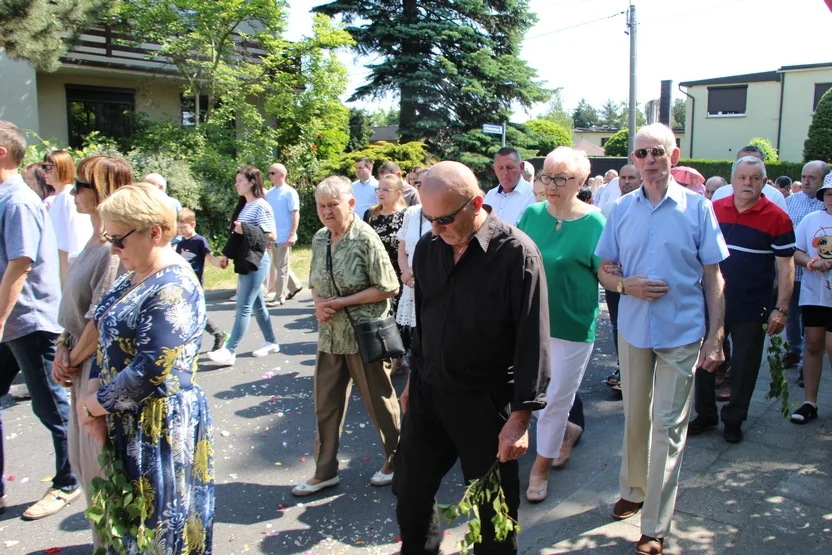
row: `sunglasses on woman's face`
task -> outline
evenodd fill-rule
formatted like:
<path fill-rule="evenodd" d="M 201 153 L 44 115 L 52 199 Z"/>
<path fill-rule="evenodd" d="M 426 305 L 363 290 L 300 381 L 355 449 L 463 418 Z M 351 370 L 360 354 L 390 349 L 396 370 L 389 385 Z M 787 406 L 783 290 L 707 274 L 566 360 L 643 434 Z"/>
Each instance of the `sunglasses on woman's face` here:
<path fill-rule="evenodd" d="M 651 154 L 655 158 L 660 158 L 664 156 L 667 152 L 664 148 L 660 147 L 655 147 L 648 149 L 644 149 L 646 148 L 635 150 L 633 153 L 636 158 L 643 159 L 647 157 L 648 153 Z"/>
<path fill-rule="evenodd" d="M 124 240 L 136 231 L 136 229 L 134 229 L 129 232 L 121 236 L 112 236 L 106 233 L 106 232 L 101 235 L 104 239 L 117 248 L 121 249 L 125 249 Z"/>
<path fill-rule="evenodd" d="M 47 172 L 51 172 L 55 167 L 55 165 L 53 164 L 43 164 L 42 167 L 43 171 L 49 173 Z"/>
<path fill-rule="evenodd" d="M 93 188 L 92 184 L 86 183 L 81 181 L 76 178 L 74 186 L 74 191 L 75 193 L 79 192 L 80 189 L 88 189 L 92 190 Z"/>

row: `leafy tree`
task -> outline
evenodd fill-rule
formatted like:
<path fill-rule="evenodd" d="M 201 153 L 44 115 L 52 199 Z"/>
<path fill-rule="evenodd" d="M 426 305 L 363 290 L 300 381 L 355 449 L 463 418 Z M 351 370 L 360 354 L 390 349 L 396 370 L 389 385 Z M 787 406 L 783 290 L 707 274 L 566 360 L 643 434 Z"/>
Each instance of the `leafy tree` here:
<path fill-rule="evenodd" d="M 70 44 L 75 41 L 82 31 L 96 22 L 105 15 L 111 3 L 106 0 L 4 0 L 0 5 L 0 49 L 5 49 L 6 54 L 12 59 L 29 61 L 38 71 L 52 72 L 58 69 L 60 65 L 59 58 L 66 53 Z"/>
<path fill-rule="evenodd" d="M 359 54 L 375 54 L 381 60 L 369 66 L 371 72 L 365 84 L 358 88 L 350 99 L 379 98 L 389 93 L 398 95 L 400 102 L 399 131 L 403 142 L 424 139 L 434 151 L 445 152 L 452 148 L 452 137 L 484 123 L 508 121 L 514 103 L 528 109 L 535 103 L 546 99 L 546 92 L 535 78 L 537 73 L 520 58 L 522 39 L 537 19 L 528 9 L 528 0 L 483 0 L 458 2 L 403 0 L 334 0 L 313 9 L 331 16 L 341 14 L 356 42 Z"/>
<path fill-rule="evenodd" d="M 349 129 L 350 137 L 347 146 L 347 151 L 352 152 L 364 149 L 368 147 L 373 133 L 372 116 L 362 109 L 349 108 Z"/>
<path fill-rule="evenodd" d="M 605 144 L 604 149 L 605 156 L 622 156 L 626 157 L 628 154 L 628 148 L 629 132 L 627 128 L 624 128 L 612 135 Z"/>
<path fill-rule="evenodd" d="M 625 102 L 621 102 L 621 112 L 619 122 L 616 126 L 620 129 L 629 129 L 629 110 L 628 103 Z M 637 104 L 636 109 L 636 128 L 641 127 L 647 124 L 647 119 L 645 115 L 644 110 L 640 109 L 640 105 Z"/>
<path fill-rule="evenodd" d="M 764 138 L 756 137 L 749 141 L 749 145 L 754 145 L 760 147 L 763 151 L 765 155 L 765 161 L 766 163 L 779 161 L 777 149 L 773 145 L 770 140 Z"/>
<path fill-rule="evenodd" d="M 558 124 L 548 120 L 541 119 L 527 121 L 525 125 L 528 127 L 531 136 L 534 141 L 538 156 L 544 156 L 559 146 L 572 146 L 573 140 L 571 131 Z"/>
<path fill-rule="evenodd" d="M 804 149 L 803 156 L 805 162 L 816 160 L 832 161 L 832 95 L 828 90 L 818 103 L 811 123 L 808 132 L 808 137 L 804 143 Z"/>
<path fill-rule="evenodd" d="M 610 99 L 608 99 L 602 106 L 598 114 L 600 120 L 600 124 L 606 127 L 621 128 L 624 121 L 628 121 L 628 110 L 623 102 L 615 102 Z"/>
<path fill-rule="evenodd" d="M 565 110 L 562 97 L 562 88 L 553 89 L 546 112 L 539 118 L 551 121 L 563 127 L 571 132 L 574 127 L 574 122 L 571 116 Z"/>
<path fill-rule="evenodd" d="M 671 111 L 671 127 L 685 129 L 686 119 L 686 101 L 681 98 L 674 99 L 674 102 Z"/>
<path fill-rule="evenodd" d="M 386 126 L 399 125 L 400 110 L 393 108 L 386 110 L 380 108 L 379 110 L 370 114 L 372 123 L 375 126 Z"/>
<path fill-rule="evenodd" d="M 573 112 L 572 117 L 575 127 L 582 128 L 589 128 L 598 125 L 600 122 L 600 118 L 596 109 L 591 106 L 583 97 Z"/>

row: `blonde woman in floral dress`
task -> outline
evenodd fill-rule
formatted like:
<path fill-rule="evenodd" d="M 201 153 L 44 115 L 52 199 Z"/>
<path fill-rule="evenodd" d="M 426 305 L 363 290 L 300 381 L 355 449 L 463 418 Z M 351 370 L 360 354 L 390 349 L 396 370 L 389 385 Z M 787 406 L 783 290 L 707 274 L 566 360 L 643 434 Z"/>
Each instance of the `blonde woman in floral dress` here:
<path fill-rule="evenodd" d="M 146 553 L 165 555 L 203 555 L 211 553 L 213 520 L 215 508 L 213 438 L 207 397 L 193 380 L 207 312 L 201 286 L 190 266 L 169 247 L 177 228 L 174 209 L 159 190 L 143 183 L 122 187 L 100 205 L 99 211 L 105 231 L 104 238 L 109 241 L 127 271 L 99 303 L 94 320 L 99 330 L 99 345 L 87 395 L 77 404 L 80 421 L 92 426 L 97 418 L 106 418 L 108 437 L 131 482 L 135 498 L 144 498 L 150 511 L 143 524 L 153 534 L 152 546 L 141 548 L 136 537 L 128 533 L 122 538 L 127 554 Z M 117 553 L 111 544 L 110 553 Z"/>

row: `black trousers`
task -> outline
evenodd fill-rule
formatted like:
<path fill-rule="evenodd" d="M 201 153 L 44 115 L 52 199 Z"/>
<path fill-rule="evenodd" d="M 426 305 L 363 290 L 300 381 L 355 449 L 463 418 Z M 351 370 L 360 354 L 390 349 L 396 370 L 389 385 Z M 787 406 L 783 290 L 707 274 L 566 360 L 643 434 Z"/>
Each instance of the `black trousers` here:
<path fill-rule="evenodd" d="M 395 472 L 393 490 L 397 497 L 396 512 L 402 540 L 401 555 L 435 555 L 440 553 L 440 546 L 443 535 L 435 503 L 435 496 L 443 478 L 460 458 L 465 483 L 483 476 L 495 462 L 499 443 L 498 436 L 509 415 L 509 405 L 514 394 L 511 387 L 495 391 L 462 392 L 452 391 L 423 382 L 416 376 L 411 378 L 409 404 L 403 420 L 399 445 L 394 460 Z M 474 546 L 476 555 L 513 555 L 517 553 L 516 535 L 512 533 L 504 542 L 495 542 L 492 521 L 494 511 L 491 504 L 479 507 L 482 524 L 482 543 Z M 500 464 L 501 481 L 511 517 L 517 520 L 520 499 L 519 466 L 517 460 Z"/>
<path fill-rule="evenodd" d="M 746 418 L 751 399 L 757 382 L 765 339 L 765 333 L 760 322 L 725 324 L 726 338 L 730 336 L 733 346 L 731 362 L 731 394 L 729 402 L 722 407 L 721 418 L 723 423 L 734 424 L 741 424 Z M 715 393 L 715 373 L 698 367 L 695 378 L 695 408 L 698 415 L 708 419 L 717 418 L 717 411 Z"/>
<path fill-rule="evenodd" d="M 585 430 L 586 429 L 585 422 L 582 399 L 581 398 L 579 392 L 576 392 L 574 401 L 568 416 L 568 422 L 575 424 Z"/>

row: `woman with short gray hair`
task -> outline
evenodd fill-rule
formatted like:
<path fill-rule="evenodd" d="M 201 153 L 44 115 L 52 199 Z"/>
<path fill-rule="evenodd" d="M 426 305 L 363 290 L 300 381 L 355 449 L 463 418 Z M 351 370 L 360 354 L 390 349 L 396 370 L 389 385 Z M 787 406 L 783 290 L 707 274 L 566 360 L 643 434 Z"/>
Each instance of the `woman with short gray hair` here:
<path fill-rule="evenodd" d="M 390 310 L 390 299 L 398 293 L 399 282 L 381 239 L 371 227 L 355 215 L 351 183 L 343 177 L 333 176 L 325 179 L 318 185 L 315 195 L 318 215 L 323 226 L 313 237 L 309 285 L 315 306 L 315 315 L 320 325 L 314 377 L 315 412 L 317 435 L 315 445 L 316 470 L 312 478 L 295 486 L 291 492 L 297 496 L 306 496 L 339 484 L 337 455 L 340 435 L 352 381 L 358 387 L 385 451 L 385 463 L 369 482 L 375 486 L 391 485 L 393 477 L 392 457 L 398 442 L 400 426 L 400 413 L 396 394 L 382 361 L 367 363 L 362 362 L 353 325 L 372 321 L 387 316 Z"/>

